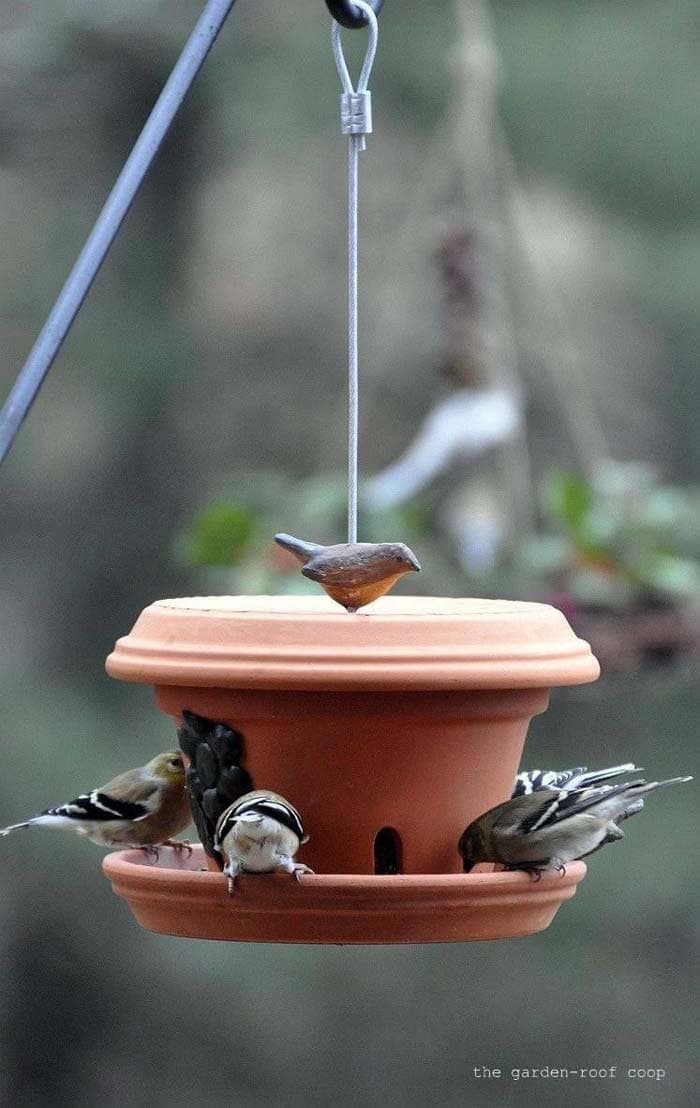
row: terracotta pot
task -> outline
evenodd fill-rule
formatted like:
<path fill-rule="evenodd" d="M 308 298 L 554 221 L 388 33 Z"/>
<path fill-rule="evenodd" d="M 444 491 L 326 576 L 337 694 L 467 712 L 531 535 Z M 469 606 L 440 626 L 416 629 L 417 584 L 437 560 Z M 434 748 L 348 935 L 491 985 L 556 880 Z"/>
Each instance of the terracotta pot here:
<path fill-rule="evenodd" d="M 470 600 L 387 597 L 351 617 L 323 597 L 226 597 L 162 601 L 144 610 L 130 635 L 118 642 L 106 665 L 112 676 L 155 684 L 158 705 L 179 722 L 183 708 L 227 724 L 245 736 L 245 764 L 256 785 L 281 793 L 300 809 L 312 838 L 298 856 L 320 874 L 298 885 L 269 877 L 244 879 L 245 896 L 228 900 L 222 875 L 144 865 L 141 856 L 110 857 L 106 864 L 118 890 L 130 900 L 128 873 L 133 881 L 133 908 L 146 926 L 190 936 L 198 918 L 206 936 L 299 942 L 313 916 L 312 941 L 420 941 L 487 937 L 527 933 L 547 925 L 560 901 L 571 894 L 585 867 L 570 867 L 567 880 L 533 882 L 523 874 L 462 874 L 456 845 L 463 828 L 476 816 L 510 794 L 531 717 L 546 709 L 550 686 L 595 680 L 599 670 L 587 644 L 576 638 L 561 613 L 543 604 Z M 203 926 L 203 903 L 225 896 L 213 918 L 228 921 L 224 934 Z M 145 909 L 147 888 L 158 904 L 176 910 L 169 925 Z M 376 876 L 389 856 L 402 876 Z M 244 920 L 257 912 L 259 929 Z M 341 922 L 349 911 L 356 919 L 352 926 Z M 449 924 L 440 917 L 439 904 L 450 914 Z M 279 911 L 269 912 L 271 895 Z"/>

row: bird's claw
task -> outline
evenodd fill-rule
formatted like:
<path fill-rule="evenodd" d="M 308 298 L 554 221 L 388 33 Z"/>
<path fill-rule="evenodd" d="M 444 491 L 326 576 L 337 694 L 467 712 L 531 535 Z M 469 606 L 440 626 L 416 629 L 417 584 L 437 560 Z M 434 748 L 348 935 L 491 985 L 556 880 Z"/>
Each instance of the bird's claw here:
<path fill-rule="evenodd" d="M 228 866 L 224 868 L 223 872 L 227 879 L 227 894 L 229 897 L 233 897 L 235 893 L 235 887 L 236 879 L 240 872 L 240 868 L 229 868 Z"/>
<path fill-rule="evenodd" d="M 296 881 L 300 884 L 302 875 L 308 874 L 313 875 L 315 871 L 306 865 L 298 862 L 294 867 L 293 873 Z"/>
<path fill-rule="evenodd" d="M 158 847 L 149 843 L 148 845 L 143 845 L 138 848 L 144 852 L 150 860 L 151 857 L 156 863 L 159 860 L 160 852 Z"/>
<path fill-rule="evenodd" d="M 530 874 L 533 881 L 542 881 L 542 870 L 525 870 L 525 872 Z"/>
<path fill-rule="evenodd" d="M 187 857 L 191 857 L 193 853 L 193 848 L 188 840 L 167 840 L 163 845 L 170 846 L 178 854 L 186 852 Z"/>

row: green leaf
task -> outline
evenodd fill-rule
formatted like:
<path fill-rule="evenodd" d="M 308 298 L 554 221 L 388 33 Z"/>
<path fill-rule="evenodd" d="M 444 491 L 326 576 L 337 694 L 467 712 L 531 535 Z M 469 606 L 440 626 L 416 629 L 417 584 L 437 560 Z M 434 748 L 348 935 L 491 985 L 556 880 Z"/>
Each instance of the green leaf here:
<path fill-rule="evenodd" d="M 177 546 L 182 558 L 193 564 L 215 566 L 234 566 L 243 558 L 257 531 L 257 518 L 255 512 L 245 504 L 230 504 L 221 502 L 210 505 L 197 516 L 189 532 L 180 537 Z"/>
<path fill-rule="evenodd" d="M 579 474 L 563 471 L 556 471 L 549 475 L 542 484 L 542 499 L 543 509 L 552 521 L 579 541 L 585 541 L 584 533 L 586 520 L 593 505 L 593 492 L 589 483 Z"/>

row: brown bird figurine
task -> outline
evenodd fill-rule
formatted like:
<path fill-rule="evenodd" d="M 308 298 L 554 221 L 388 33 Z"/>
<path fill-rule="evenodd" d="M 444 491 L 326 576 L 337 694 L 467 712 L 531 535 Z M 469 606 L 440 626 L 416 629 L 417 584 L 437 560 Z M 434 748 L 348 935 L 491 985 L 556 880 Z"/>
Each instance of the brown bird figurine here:
<path fill-rule="evenodd" d="M 302 574 L 320 585 L 331 598 L 351 613 L 379 598 L 392 588 L 395 582 L 408 571 L 420 572 L 420 564 L 411 550 L 404 543 L 358 543 L 324 546 L 304 541 L 280 532 L 274 539 L 279 545 L 293 554 L 302 565 Z"/>

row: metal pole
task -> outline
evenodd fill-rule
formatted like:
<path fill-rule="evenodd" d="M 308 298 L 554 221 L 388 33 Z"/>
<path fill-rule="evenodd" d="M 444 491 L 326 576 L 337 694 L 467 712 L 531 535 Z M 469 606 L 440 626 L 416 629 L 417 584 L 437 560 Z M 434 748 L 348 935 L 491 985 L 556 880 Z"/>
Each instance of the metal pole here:
<path fill-rule="evenodd" d="M 173 121 L 175 116 L 207 57 L 236 0 L 209 0 L 165 86 L 96 223 L 0 413 L 0 464 L 6 456 L 97 275 L 102 264 Z"/>

